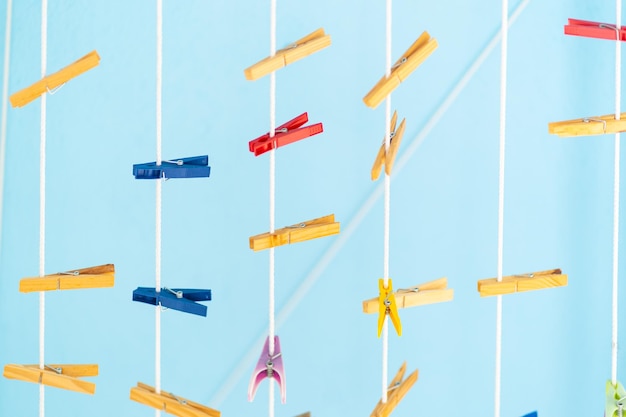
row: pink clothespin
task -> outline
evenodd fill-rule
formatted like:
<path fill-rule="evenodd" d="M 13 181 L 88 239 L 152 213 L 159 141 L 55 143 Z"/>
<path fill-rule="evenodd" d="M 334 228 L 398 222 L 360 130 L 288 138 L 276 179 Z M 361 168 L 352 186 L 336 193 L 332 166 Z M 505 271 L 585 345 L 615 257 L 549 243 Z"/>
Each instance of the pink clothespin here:
<path fill-rule="evenodd" d="M 264 378 L 271 378 L 275 379 L 279 386 L 281 394 L 281 402 L 286 404 L 286 384 L 285 375 L 281 353 L 280 344 L 278 336 L 274 336 L 274 341 L 275 351 L 273 355 L 270 355 L 269 350 L 269 335 L 266 340 L 261 354 L 250 381 L 248 391 L 248 400 L 252 402 L 254 398 L 259 385 Z"/>

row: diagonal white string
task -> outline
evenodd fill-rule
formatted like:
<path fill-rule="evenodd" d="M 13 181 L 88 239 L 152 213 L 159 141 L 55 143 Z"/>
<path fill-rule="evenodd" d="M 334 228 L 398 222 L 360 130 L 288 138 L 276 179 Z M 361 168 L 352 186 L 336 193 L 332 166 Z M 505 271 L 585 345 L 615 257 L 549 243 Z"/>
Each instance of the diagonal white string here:
<path fill-rule="evenodd" d="M 1 244 L 2 218 L 3 208 L 5 160 L 7 125 L 8 96 L 10 64 L 10 53 L 12 22 L 12 0 L 7 0 L 6 21 L 5 39 L 4 60 L 2 96 L 2 114 L 0 122 L 0 246 Z"/>
<path fill-rule="evenodd" d="M 501 57 L 500 94 L 499 168 L 498 218 L 497 280 L 502 282 L 504 212 L 505 170 L 506 119 L 507 56 L 508 46 L 508 0 L 502 0 Z M 496 332 L 495 375 L 494 412 L 495 417 L 500 417 L 501 401 L 501 367 L 502 345 L 502 297 L 498 294 L 496 309 Z"/>
<path fill-rule="evenodd" d="M 47 95 L 43 94 L 41 98 L 40 139 L 40 225 L 39 248 L 39 276 L 45 276 L 45 237 L 46 225 L 45 221 L 46 203 L 46 117 Z M 39 292 L 39 365 L 40 369 L 44 369 L 45 338 L 45 292 Z M 48 5 L 47 0 L 42 0 L 41 41 L 41 76 L 45 78 L 47 67 L 47 23 Z M 45 413 L 45 400 L 44 385 L 40 383 L 39 388 L 40 399 L 39 402 L 39 416 L 44 417 Z"/>
<path fill-rule="evenodd" d="M 612 291 L 612 361 L 611 379 L 614 386 L 617 382 L 617 368 L 618 338 L 618 290 L 619 278 L 618 274 L 619 260 L 619 221 L 620 199 L 620 133 L 615 133 L 614 156 L 614 183 L 613 226 L 613 258 Z M 615 43 L 615 53 L 616 57 L 615 72 L 615 118 L 619 121 L 621 113 L 620 107 L 621 103 L 621 42 L 618 38 Z M 621 27 L 621 0 L 616 0 L 616 28 Z"/>
<path fill-rule="evenodd" d="M 269 321 L 268 336 L 269 340 L 268 347 L 270 356 L 275 354 L 275 345 L 274 341 L 275 331 L 275 251 L 273 247 L 269 249 L 269 292 L 268 309 Z M 269 183 L 269 209 L 270 233 L 273 233 L 275 229 L 275 179 L 276 155 L 275 150 L 270 150 Z M 275 72 L 270 73 L 270 127 L 269 134 L 270 138 L 274 137 L 276 124 L 275 120 L 276 108 L 276 79 Z M 274 56 L 276 52 L 276 11 L 277 5 L 276 0 L 271 0 L 270 5 L 270 56 Z M 274 386 L 273 381 L 269 381 L 269 390 L 268 413 L 269 417 L 274 417 Z"/>
<path fill-rule="evenodd" d="M 390 203 L 390 176 L 385 173 L 384 180 L 384 186 L 385 190 L 384 197 L 384 243 L 383 282 L 386 289 L 389 284 L 389 255 Z M 388 317 L 386 316 L 383 324 L 382 341 L 382 403 L 387 403 L 388 360 Z M 386 0 L 386 50 L 385 65 L 386 77 L 389 77 L 391 73 L 391 57 L 392 35 L 392 0 Z M 385 150 L 388 151 L 390 144 L 390 129 L 391 107 L 391 92 L 386 98 L 385 115 Z"/>
<path fill-rule="evenodd" d="M 162 164 L 162 49 L 163 27 L 162 0 L 157 0 L 156 3 L 156 165 Z M 164 180 L 160 179 L 156 181 L 156 187 L 155 198 L 156 202 L 155 241 L 155 290 L 160 293 L 161 287 L 161 258 L 162 236 L 162 184 Z M 161 309 L 158 304 L 155 308 L 155 392 L 161 393 Z M 157 409 L 154 413 L 156 417 L 161 417 L 161 411 Z"/>
<path fill-rule="evenodd" d="M 277 315 L 276 323 L 278 327 L 282 326 L 339 252 L 350 239 L 378 200 L 383 195 L 384 185 L 378 182 L 353 216 L 346 222 L 346 226 L 324 253 L 288 299 Z M 494 49 L 501 38 L 499 29 L 470 65 L 445 98 L 439 105 L 420 131 L 409 141 L 406 150 L 398 157 L 398 161 L 394 166 L 394 171 L 397 176 L 431 132 L 440 121 Z M 247 370 L 258 358 L 258 351 L 265 341 L 266 333 L 264 332 L 253 342 L 249 348 L 229 371 L 226 380 L 221 383 L 219 389 L 208 402 L 218 407 L 229 395 L 245 374 Z M 511 25 L 516 21 L 530 2 L 530 0 L 522 0 L 512 13 L 510 20 Z"/>

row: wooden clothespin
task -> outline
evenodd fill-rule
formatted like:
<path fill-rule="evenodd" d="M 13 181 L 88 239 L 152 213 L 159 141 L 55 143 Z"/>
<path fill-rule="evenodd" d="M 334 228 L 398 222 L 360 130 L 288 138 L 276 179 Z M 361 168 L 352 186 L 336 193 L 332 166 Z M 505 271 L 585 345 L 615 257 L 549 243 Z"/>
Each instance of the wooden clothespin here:
<path fill-rule="evenodd" d="M 389 77 L 383 76 L 380 80 L 363 99 L 364 102 L 368 107 L 375 108 L 417 68 L 420 64 L 426 60 L 438 46 L 437 41 L 424 31 L 405 53 L 392 67 Z"/>
<path fill-rule="evenodd" d="M 268 74 L 306 57 L 324 48 L 328 47 L 331 43 L 331 37 L 325 34 L 323 27 L 308 35 L 283 49 L 277 51 L 275 55 L 266 58 L 251 66 L 244 70 L 245 77 L 249 80 L 256 80 Z"/>
<path fill-rule="evenodd" d="M 555 134 L 561 137 L 586 136 L 617 133 L 626 131 L 626 112 L 620 114 L 620 120 L 616 120 L 615 115 L 611 114 L 602 116 L 597 116 L 549 123 L 548 130 L 550 134 Z"/>
<path fill-rule="evenodd" d="M 340 233 L 340 223 L 334 221 L 334 214 L 288 226 L 277 230 L 273 233 L 265 233 L 249 237 L 250 248 L 257 251 L 288 244 L 301 242 Z"/>
<path fill-rule="evenodd" d="M 396 305 L 398 309 L 450 301 L 454 298 L 454 290 L 447 287 L 447 278 L 444 277 L 439 279 L 428 282 L 406 289 L 399 289 L 394 293 Z M 367 314 L 371 314 L 379 311 L 379 298 L 374 298 L 363 301 L 363 312 Z"/>
<path fill-rule="evenodd" d="M 562 273 L 561 269 L 554 269 L 550 270 L 502 277 L 504 278 L 499 283 L 496 278 L 484 279 L 478 281 L 478 290 L 481 297 L 499 295 L 550 288 L 557 287 L 566 286 L 568 281 L 567 275 Z"/>
<path fill-rule="evenodd" d="M 45 93 L 57 88 L 71 79 L 93 68 L 99 64 L 100 58 L 96 51 L 94 50 L 78 60 L 55 73 L 47 76 L 28 87 L 21 90 L 10 96 L 10 101 L 13 107 L 21 107 L 29 103 Z"/>
<path fill-rule="evenodd" d="M 371 417 L 388 417 L 395 408 L 418 379 L 418 371 L 417 369 L 404 380 L 403 379 L 406 369 L 406 363 L 405 361 L 389 385 L 387 392 L 387 402 L 382 404 L 382 398 L 378 403 L 371 414 Z"/>
<path fill-rule="evenodd" d="M 78 378 L 86 376 L 98 376 L 98 364 L 80 365 L 57 364 L 45 365 L 44 369 L 40 369 L 39 365 L 25 365 L 9 364 L 4 367 L 3 376 L 9 379 L 13 379 L 55 387 L 87 394 L 94 394 L 95 390 L 95 384 Z"/>
<path fill-rule="evenodd" d="M 164 391 L 157 392 L 152 386 L 138 382 L 137 386 L 130 389 L 130 399 L 143 404 L 179 417 L 220 417 L 222 412 Z"/>
<path fill-rule="evenodd" d="M 604 417 L 621 417 L 626 411 L 626 391 L 621 383 L 617 381 L 616 385 L 613 385 L 612 381 L 608 380 L 606 384 L 606 395 L 605 410 Z"/>
<path fill-rule="evenodd" d="M 380 278 L 379 282 L 378 313 L 379 311 L 378 322 L 378 337 L 380 337 L 384 323 L 385 317 L 389 316 L 399 337 L 402 335 L 402 327 L 399 315 L 397 309 L 397 305 L 395 295 L 393 291 L 391 278 L 388 279 L 388 285 L 386 289 L 384 286 L 384 279 Z"/>
<path fill-rule="evenodd" d="M 19 291 L 25 292 L 81 289 L 96 288 L 113 287 L 115 271 L 113 263 L 99 266 L 85 268 L 76 270 L 47 275 L 42 277 L 28 277 L 20 280 Z"/>
<path fill-rule="evenodd" d="M 301 414 L 297 416 L 294 417 L 310 417 L 311 415 L 311 413 L 310 412 L 306 412 Z"/>
<path fill-rule="evenodd" d="M 394 111 L 390 125 L 390 142 L 388 152 L 385 148 L 385 138 L 383 138 L 383 142 L 379 150 L 371 170 L 371 176 L 372 180 L 377 180 L 380 174 L 383 163 L 385 166 L 385 172 L 387 175 L 391 175 L 393 165 L 405 130 L 405 119 L 402 120 L 398 129 L 396 131 L 397 111 Z"/>

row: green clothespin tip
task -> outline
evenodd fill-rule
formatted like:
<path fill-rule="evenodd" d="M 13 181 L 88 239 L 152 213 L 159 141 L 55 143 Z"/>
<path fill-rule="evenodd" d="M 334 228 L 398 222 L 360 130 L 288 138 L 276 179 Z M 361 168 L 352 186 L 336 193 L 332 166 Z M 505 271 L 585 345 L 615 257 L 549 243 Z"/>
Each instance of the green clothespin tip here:
<path fill-rule="evenodd" d="M 622 410 L 626 411 L 626 391 L 621 383 L 618 381 L 614 387 L 611 380 L 608 380 L 606 384 L 606 394 L 605 413 L 605 417 L 622 417 Z"/>

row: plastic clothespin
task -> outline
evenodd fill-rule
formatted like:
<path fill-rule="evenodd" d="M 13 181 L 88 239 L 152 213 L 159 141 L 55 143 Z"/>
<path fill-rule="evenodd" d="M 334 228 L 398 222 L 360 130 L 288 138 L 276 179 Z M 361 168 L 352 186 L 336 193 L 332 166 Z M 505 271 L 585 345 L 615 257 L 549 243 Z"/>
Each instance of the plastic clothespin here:
<path fill-rule="evenodd" d="M 189 178 L 210 177 L 210 166 L 208 166 L 208 155 L 201 155 L 192 157 L 182 158 L 171 160 L 163 160 L 159 166 L 156 162 L 133 164 L 133 174 L 136 179 L 160 179 L 183 178 Z"/>
<path fill-rule="evenodd" d="M 616 385 L 613 385 L 612 381 L 608 380 L 606 384 L 606 393 L 605 412 L 604 417 L 622 417 L 623 414 L 626 414 L 626 391 L 621 383 L 617 381 Z"/>
<path fill-rule="evenodd" d="M 133 293 L 133 301 L 141 302 L 153 305 L 161 305 L 162 307 L 192 314 L 206 317 L 207 313 L 207 306 L 196 303 L 199 301 L 211 301 L 211 289 L 187 289 L 177 288 L 173 289 L 165 288 L 157 292 L 154 287 L 138 287 Z"/>
<path fill-rule="evenodd" d="M 272 137 L 267 133 L 249 142 L 249 150 L 258 156 L 269 151 L 292 143 L 318 134 L 323 132 L 323 123 L 318 123 L 302 127 L 308 120 L 308 115 L 306 112 L 274 129 L 276 134 Z"/>
<path fill-rule="evenodd" d="M 392 286 L 392 279 L 389 277 L 387 289 L 384 286 L 384 279 L 379 279 L 379 306 L 378 329 L 378 337 L 380 337 L 384 323 L 385 317 L 389 316 L 397 332 L 398 336 L 402 336 L 402 327 Z"/>
<path fill-rule="evenodd" d="M 263 349 L 249 383 L 248 392 L 248 401 L 253 401 L 259 385 L 264 378 L 271 378 L 275 379 L 279 386 L 281 394 L 281 402 L 286 404 L 286 382 L 279 337 L 274 335 L 274 352 L 272 356 L 269 351 L 269 335 L 266 339 Z"/>

